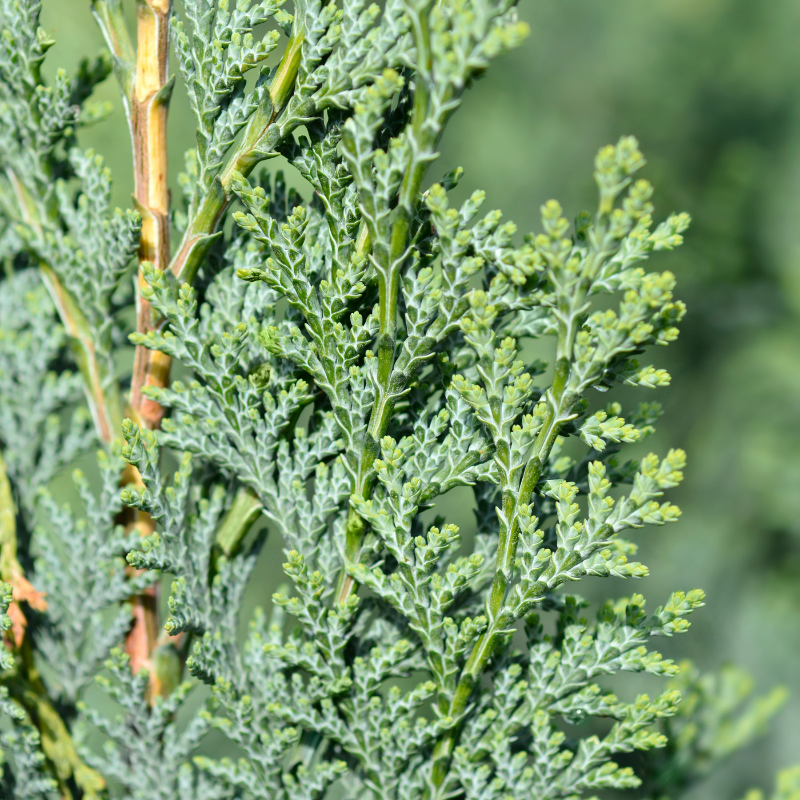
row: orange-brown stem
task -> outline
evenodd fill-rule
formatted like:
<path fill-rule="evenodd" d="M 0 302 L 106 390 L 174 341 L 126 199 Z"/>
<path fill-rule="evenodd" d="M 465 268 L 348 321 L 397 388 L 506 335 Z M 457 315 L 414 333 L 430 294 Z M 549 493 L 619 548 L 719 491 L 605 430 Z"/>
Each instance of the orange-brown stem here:
<path fill-rule="evenodd" d="M 168 79 L 169 26 L 171 7 L 170 0 L 137 0 L 137 44 L 136 67 L 130 102 L 130 120 L 133 148 L 136 205 L 142 216 L 139 262 L 151 262 L 159 271 L 167 268 L 170 256 L 169 235 L 169 193 L 167 183 L 167 117 L 171 83 Z M 145 386 L 165 386 L 169 380 L 170 358 L 161 353 L 152 352 L 141 346 L 136 347 L 131 393 L 131 408 L 139 423 L 150 429 L 159 427 L 164 412 L 160 405 L 143 395 L 142 390 Z M 137 330 L 142 333 L 152 330 L 154 322 L 150 303 L 137 293 Z M 145 284 L 141 269 L 139 275 L 140 290 Z"/>
<path fill-rule="evenodd" d="M 137 0 L 137 48 L 135 73 L 129 100 L 135 183 L 135 203 L 142 217 L 139 263 L 150 262 L 159 270 L 167 269 L 170 257 L 169 228 L 169 194 L 167 182 L 167 115 L 172 84 L 168 77 L 169 29 L 171 11 L 171 0 Z M 143 394 L 144 386 L 165 386 L 169 381 L 170 359 L 166 355 L 136 346 L 130 401 L 132 415 L 141 426 L 150 429 L 158 428 L 165 412 L 160 405 Z M 159 631 L 156 590 L 154 589 L 133 599 L 133 624 L 125 645 L 134 672 L 150 664 Z M 154 321 L 150 303 L 137 294 L 137 331 L 147 332 L 153 329 Z M 133 523 L 144 536 L 152 533 L 154 526 L 148 515 L 137 513 Z M 140 266 L 139 288 L 145 284 Z"/>
<path fill-rule="evenodd" d="M 157 598 L 155 587 L 149 587 L 144 593 L 133 598 L 132 603 L 132 625 L 126 641 L 126 651 L 130 657 L 130 664 L 132 671 L 136 673 L 145 666 L 150 670 L 151 663 L 150 658 L 158 637 L 158 619 Z"/>

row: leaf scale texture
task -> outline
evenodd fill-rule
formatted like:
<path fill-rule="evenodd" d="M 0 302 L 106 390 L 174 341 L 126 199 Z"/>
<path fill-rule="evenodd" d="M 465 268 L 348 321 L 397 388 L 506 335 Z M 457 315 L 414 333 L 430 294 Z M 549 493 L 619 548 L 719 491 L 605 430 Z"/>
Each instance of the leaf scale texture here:
<path fill-rule="evenodd" d="M 135 64 L 121 0 L 95 0 L 91 5 L 112 52 L 47 82 L 40 68 L 53 39 L 39 27 L 40 2 L 0 0 L 0 254 L 6 267 L 0 297 L 0 671 L 0 786 L 3 798 L 358 800 L 574 800 L 608 790 L 634 790 L 637 797 L 677 798 L 758 733 L 783 701 L 780 690 L 751 702 L 748 678 L 732 667 L 708 676 L 661 656 L 655 640 L 685 632 L 704 592 L 685 586 L 648 607 L 642 594 L 607 584 L 611 599 L 594 607 L 575 591 L 586 577 L 641 581 L 649 572 L 635 557 L 640 529 L 675 523 L 681 512 L 667 497 L 683 478 L 683 451 L 646 452 L 662 408 L 651 395 L 672 380 L 658 359 L 686 314 L 671 272 L 650 270 L 648 258 L 681 245 L 689 216 L 656 214 L 637 141 L 629 136 L 599 150 L 594 163 L 596 206 L 570 223 L 556 200 L 543 204 L 539 229 L 523 234 L 478 192 L 461 192 L 462 168 L 443 173 L 437 163 L 441 136 L 471 83 L 528 35 L 511 0 L 390 0 L 379 6 L 356 0 L 186 0 L 177 11 L 165 0 L 138 0 L 139 36 L 168 31 L 177 71 L 143 105 L 136 82 L 149 76 L 144 38 Z M 79 146 L 79 128 L 100 121 L 108 110 L 90 99 L 94 87 L 115 72 L 136 146 L 143 115 L 167 107 L 175 80 L 186 88 L 195 132 L 170 218 L 176 237 L 168 269 L 142 259 L 154 218 L 141 199 L 129 210 L 111 209 L 111 175 L 100 156 Z M 167 414 L 159 428 L 123 405 L 131 376 L 127 343 L 178 365 L 174 381 L 147 376 L 140 393 Z M 246 613 L 245 591 L 262 578 L 266 537 L 277 538 L 285 575 L 268 608 Z M 473 498 L 476 526 L 463 532 L 442 514 L 454 489 Z M 798 774 L 790 769 L 778 778 L 775 800 L 797 800 Z M 603 687 L 621 673 L 647 673 L 654 695 L 638 693 L 639 679 L 617 678 L 620 697 Z M 142 664 L 133 654 L 144 619 L 154 642 Z M 281 156 L 292 177 L 260 165 Z"/>

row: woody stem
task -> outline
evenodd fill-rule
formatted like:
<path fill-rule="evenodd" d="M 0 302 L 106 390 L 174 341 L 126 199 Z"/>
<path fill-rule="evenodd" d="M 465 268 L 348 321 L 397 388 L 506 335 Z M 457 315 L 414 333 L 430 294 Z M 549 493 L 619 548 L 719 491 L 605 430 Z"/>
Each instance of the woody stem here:
<path fill-rule="evenodd" d="M 169 230 L 169 193 L 167 183 L 167 116 L 172 84 L 168 79 L 168 59 L 171 0 L 137 0 L 137 48 L 135 72 L 129 100 L 131 133 L 133 150 L 136 207 L 143 217 L 139 253 L 139 285 L 145 284 L 140 264 L 149 262 L 160 271 L 168 268 L 170 253 Z M 145 386 L 165 386 L 169 380 L 170 358 L 159 351 L 150 351 L 140 345 L 136 347 L 130 402 L 133 413 L 139 423 L 152 430 L 160 425 L 164 410 L 158 403 L 142 394 Z M 154 322 L 151 304 L 137 293 L 137 331 L 146 333 L 152 329 Z"/>
<path fill-rule="evenodd" d="M 144 282 L 142 265 L 148 261 L 161 271 L 168 266 L 170 255 L 169 228 L 169 193 L 167 183 L 167 113 L 173 82 L 168 79 L 169 30 L 172 11 L 172 0 L 136 0 L 137 37 L 134 49 L 124 18 L 121 0 L 93 0 L 92 10 L 114 58 L 116 74 L 128 119 L 132 145 L 135 187 L 134 203 L 142 218 L 138 280 L 140 288 Z M 130 400 L 130 413 L 141 426 L 150 429 L 159 427 L 165 410 L 142 392 L 145 386 L 165 386 L 169 381 L 170 358 L 162 353 L 136 346 Z M 134 673 L 149 664 L 159 629 L 155 590 L 133 599 L 133 625 L 127 637 L 126 646 Z M 155 322 L 150 303 L 137 293 L 137 331 L 145 333 L 153 329 Z M 143 536 L 152 533 L 154 524 L 148 515 L 137 512 L 134 523 Z M 141 477 L 134 467 L 123 474 L 123 482 L 141 483 Z M 159 693 L 159 681 L 156 675 L 150 689 L 153 695 Z"/>

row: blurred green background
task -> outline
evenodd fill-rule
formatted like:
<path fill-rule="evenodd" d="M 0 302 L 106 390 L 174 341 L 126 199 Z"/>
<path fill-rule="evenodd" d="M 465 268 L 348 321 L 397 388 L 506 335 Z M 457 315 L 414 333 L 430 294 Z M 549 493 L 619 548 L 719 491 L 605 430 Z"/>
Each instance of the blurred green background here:
<path fill-rule="evenodd" d="M 532 35 L 522 48 L 500 62 L 470 91 L 444 138 L 440 170 L 462 164 L 465 190 L 486 189 L 489 207 L 499 207 L 525 231 L 535 228 L 542 201 L 556 196 L 570 216 L 593 206 L 592 160 L 598 147 L 631 132 L 638 137 L 649 162 L 644 174 L 655 184 L 658 217 L 677 209 L 691 212 L 694 222 L 684 247 L 653 266 L 674 270 L 689 311 L 679 343 L 654 356 L 674 374 L 672 387 L 659 393 L 666 410 L 655 447 L 683 446 L 691 458 L 686 482 L 675 498 L 685 513 L 678 525 L 644 533 L 641 555 L 653 577 L 635 587 L 603 584 L 604 592 L 644 591 L 653 607 L 673 589 L 699 587 L 708 591 L 708 606 L 696 616 L 690 634 L 663 646 L 668 656 L 693 658 L 706 669 L 734 660 L 752 672 L 760 690 L 782 682 L 792 690 L 792 698 L 765 738 L 692 794 L 694 798 L 737 798 L 751 785 L 770 786 L 775 769 L 800 761 L 800 213 L 800 3 L 796 0 L 521 0 L 520 14 L 531 26 Z M 43 24 L 59 41 L 47 63 L 73 69 L 81 55 L 94 55 L 102 45 L 85 0 L 44 0 Z M 131 189 L 129 143 L 114 83 L 110 80 L 99 95 L 115 104 L 112 118 L 82 134 L 82 143 L 104 154 L 116 177 L 116 202 L 125 206 Z M 172 186 L 192 139 L 186 99 L 177 93 L 170 113 Z M 456 523 L 470 525 L 469 511 L 452 504 Z M 264 581 L 259 594 L 267 598 L 271 589 Z"/>

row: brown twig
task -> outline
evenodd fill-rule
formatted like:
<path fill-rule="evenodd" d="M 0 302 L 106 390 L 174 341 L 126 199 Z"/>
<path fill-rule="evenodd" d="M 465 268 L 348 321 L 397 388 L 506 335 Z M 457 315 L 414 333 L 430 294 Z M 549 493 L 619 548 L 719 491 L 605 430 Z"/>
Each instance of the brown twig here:
<path fill-rule="evenodd" d="M 180 279 L 191 280 L 194 271 L 182 269 L 191 255 L 196 262 L 205 251 L 200 242 L 213 237 L 230 200 L 225 193 L 208 215 L 198 214 L 194 227 L 201 231 L 188 248 L 181 247 L 174 261 L 170 265 L 169 214 L 169 194 L 167 183 L 166 123 L 172 82 L 168 77 L 169 26 L 172 8 L 171 0 L 137 0 L 137 44 L 134 50 L 123 16 L 121 0 L 93 0 L 93 10 L 115 59 L 115 68 L 129 122 L 133 153 L 135 184 L 134 200 L 142 219 L 139 259 L 139 286 L 145 285 L 141 264 L 148 261 L 161 271 L 171 268 Z M 254 116 L 226 172 L 228 179 L 235 168 L 249 171 L 254 164 L 252 152 L 287 102 L 296 77 L 303 37 L 301 31 L 295 31 L 270 88 L 270 103 Z M 125 644 L 134 673 L 146 665 L 151 669 L 151 697 L 169 690 L 169 676 L 158 675 L 159 630 L 155 590 L 133 599 L 134 622 Z M 151 430 L 159 427 L 165 410 L 142 391 L 148 386 L 163 387 L 169 382 L 170 358 L 163 353 L 136 346 L 130 401 L 130 415 L 140 426 Z M 238 542 L 258 516 L 260 505 L 250 492 L 242 490 L 223 527 L 223 539 Z M 137 331 L 147 333 L 157 324 L 150 303 L 137 296 Z M 149 515 L 138 512 L 133 523 L 145 537 L 154 531 Z M 136 468 L 129 468 L 122 480 L 127 483 L 142 483 Z"/>
<path fill-rule="evenodd" d="M 121 0 L 93 0 L 92 9 L 115 60 L 115 69 L 128 119 L 132 145 L 135 184 L 134 202 L 142 217 L 142 223 L 139 253 L 139 287 L 144 284 L 141 265 L 148 261 L 161 270 L 168 267 L 170 255 L 169 226 L 169 194 L 167 182 L 167 114 L 173 83 L 168 76 L 169 30 L 172 7 L 171 0 L 136 0 L 137 37 L 134 49 L 124 18 Z M 170 360 L 165 354 L 136 346 L 130 400 L 130 414 L 141 427 L 151 429 L 159 428 L 165 409 L 142 393 L 145 386 L 166 386 L 169 380 Z M 126 643 L 132 669 L 136 672 L 145 666 L 150 666 L 159 630 L 156 593 L 153 589 L 132 601 L 134 621 Z M 155 321 L 150 303 L 137 293 L 137 331 L 142 332 L 152 331 Z M 144 537 L 153 532 L 154 526 L 150 516 L 137 511 L 133 523 Z M 136 469 L 130 467 L 122 478 L 125 483 L 141 483 L 141 478 Z"/>
<path fill-rule="evenodd" d="M 139 286 L 144 285 L 141 264 L 148 261 L 161 271 L 168 266 L 170 250 L 169 233 L 169 194 L 167 182 L 167 112 L 173 83 L 168 77 L 169 30 L 172 0 L 137 0 L 137 45 L 135 71 L 128 99 L 129 119 L 132 139 L 135 185 L 135 204 L 142 217 L 139 257 Z M 130 401 L 131 414 L 141 426 L 150 429 L 158 428 L 165 412 L 160 405 L 143 394 L 144 386 L 165 386 L 169 379 L 170 360 L 168 356 L 136 346 Z M 133 624 L 125 643 L 134 673 L 145 666 L 150 667 L 159 629 L 156 591 L 154 587 L 133 600 Z M 142 333 L 152 330 L 154 321 L 151 304 L 137 293 L 137 330 Z M 145 537 L 154 531 L 153 521 L 148 515 L 137 512 L 134 524 Z M 137 473 L 133 478 L 137 483 L 140 479 Z"/>
<path fill-rule="evenodd" d="M 167 183 L 167 119 L 168 105 L 173 83 L 168 78 L 169 25 L 171 10 L 171 0 L 137 0 L 137 43 L 136 69 L 130 101 L 130 120 L 133 149 L 136 206 L 142 216 L 139 262 L 151 262 L 159 271 L 168 268 L 170 254 L 169 231 L 169 193 Z M 164 410 L 159 404 L 143 395 L 143 386 L 165 386 L 169 380 L 170 358 L 163 354 L 137 345 L 134 366 L 131 393 L 131 407 L 139 423 L 152 430 L 160 425 Z M 137 330 L 142 333 L 152 330 L 154 320 L 150 303 L 138 293 L 137 298 Z M 139 277 L 140 288 L 145 284 L 141 269 Z"/>

